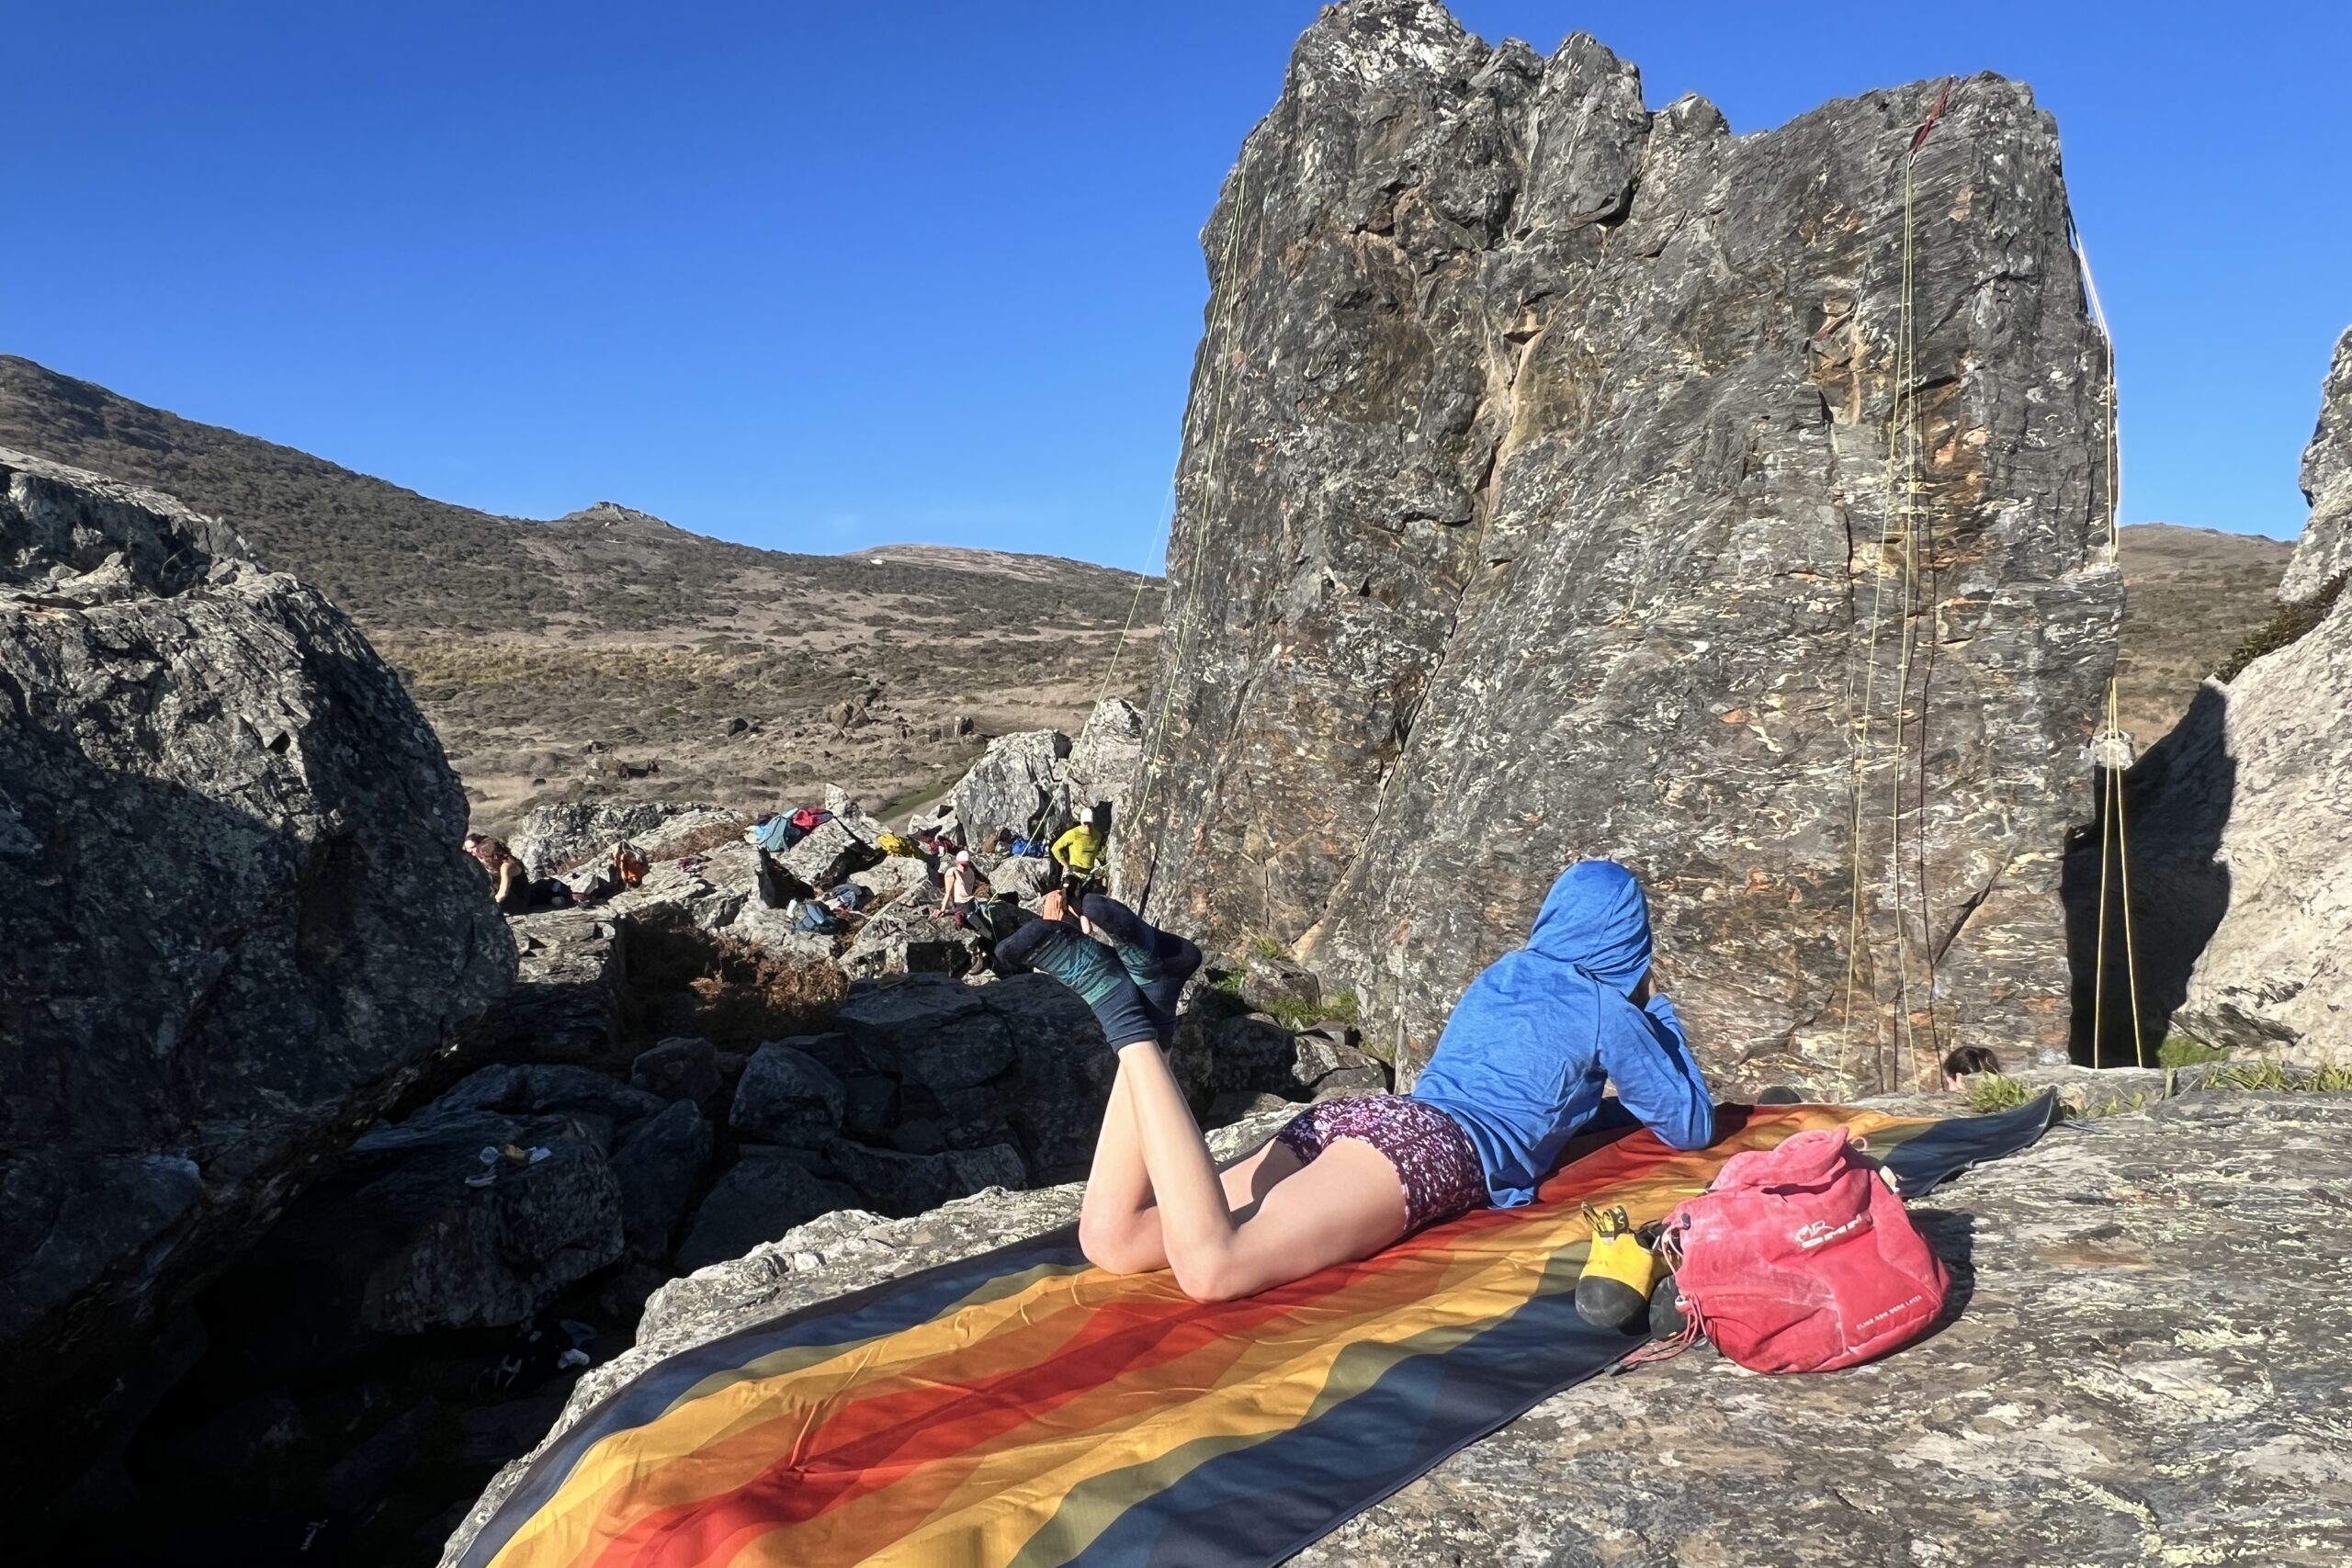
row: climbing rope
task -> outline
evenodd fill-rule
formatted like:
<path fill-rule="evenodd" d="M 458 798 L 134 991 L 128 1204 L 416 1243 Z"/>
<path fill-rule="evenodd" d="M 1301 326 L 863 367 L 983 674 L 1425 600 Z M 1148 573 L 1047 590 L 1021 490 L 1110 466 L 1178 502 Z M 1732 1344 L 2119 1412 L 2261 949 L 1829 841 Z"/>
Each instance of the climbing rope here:
<path fill-rule="evenodd" d="M 2106 480 L 2107 533 L 2104 548 L 2107 564 L 2115 565 L 2120 558 L 2120 490 L 2121 472 L 2120 430 L 2117 420 L 2117 379 L 2113 339 L 2097 288 L 2087 250 L 2070 213 L 2068 220 L 2069 239 L 2104 350 L 2105 368 L 2102 389 L 2102 401 L 2105 423 L 2103 454 Z"/>
<path fill-rule="evenodd" d="M 2093 739 L 2090 758 L 2101 776 L 2100 840 L 2101 869 L 2096 938 L 2092 1045 L 2094 1068 L 2103 1065 L 2109 875 L 2111 863 L 2120 884 L 2125 975 L 2136 1065 L 2145 1068 L 2147 1062 L 2138 996 L 2135 942 L 2132 931 L 2124 776 L 2136 760 L 2131 738 L 2120 727 L 2119 682 L 2110 678 L 2106 726 Z"/>
<path fill-rule="evenodd" d="M 1923 514 L 1917 389 L 1915 164 L 1951 99 L 1955 84 L 1948 79 L 1903 154 L 1898 311 L 1892 355 L 1886 456 L 1883 474 L 1882 526 L 1872 567 L 1872 597 L 1861 705 L 1854 709 L 1852 667 L 1849 662 L 1848 704 L 1853 716 L 1850 898 L 1842 1051 L 1849 1054 L 1867 926 L 1868 863 L 1866 795 L 1871 765 L 1890 553 L 1899 549 L 1901 564 L 1898 645 L 1888 768 L 1889 895 L 1896 926 L 1895 1015 L 1889 1064 L 1874 1023 L 1871 1045 L 1883 1082 L 1892 1083 L 1906 1066 L 1915 1081 L 1924 1081 L 1911 1001 L 1911 953 L 1905 911 L 1902 791 L 1918 603 Z M 1925 839 L 1926 697 L 1921 694 L 1915 886 L 1926 950 L 1931 1051 L 1939 1046 L 1933 1012 L 1938 958 L 1928 925 Z"/>
<path fill-rule="evenodd" d="M 2094 770 L 2100 775 L 2099 848 L 2101 861 L 2094 969 L 2093 1025 L 2090 1038 L 2094 1067 L 2103 1066 L 2110 870 L 2120 886 L 2126 983 L 2136 1066 L 2148 1066 L 2138 993 L 2135 936 L 2132 929 L 2124 775 L 2136 761 L 2131 736 L 2120 727 L 2120 681 L 2110 677 L 2105 727 L 2093 738 L 2090 751 Z M 2097 287 L 2087 248 L 2069 215 L 2069 238 L 2103 349 L 2104 369 L 2101 390 L 2106 525 L 2104 558 L 2110 567 L 2119 563 L 2121 468 L 2114 341 Z"/>

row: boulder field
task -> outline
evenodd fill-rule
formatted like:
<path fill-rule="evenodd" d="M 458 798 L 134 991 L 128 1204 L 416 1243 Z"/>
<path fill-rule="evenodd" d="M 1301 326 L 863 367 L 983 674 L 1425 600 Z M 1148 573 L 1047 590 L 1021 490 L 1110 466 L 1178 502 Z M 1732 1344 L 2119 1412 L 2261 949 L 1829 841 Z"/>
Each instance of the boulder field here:
<path fill-rule="evenodd" d="M 1627 860 L 1653 889 L 1664 976 L 1720 1087 L 1793 1080 L 1824 1096 L 1919 1084 L 1942 1043 L 1990 1043 L 2014 1064 L 2081 1047 L 2087 739 L 2112 666 L 2120 581 L 2108 551 L 2106 359 L 2077 280 L 2054 128 L 2023 86 L 1990 75 L 1864 95 L 1744 137 L 1700 97 L 1649 110 L 1634 69 L 1580 34 L 1551 55 L 1474 39 L 1433 0 L 1342 0 L 1309 28 L 1204 231 L 1212 291 L 1184 427 L 1162 668 L 1148 702 L 1102 701 L 1079 731 L 1004 735 L 912 822 L 971 842 L 992 889 L 1035 897 L 1049 867 L 995 849 L 1111 807 L 1116 889 L 1212 953 L 1170 1049 L 1179 1080 L 1227 1153 L 1316 1100 L 1408 1084 L 1469 977 L 1519 941 L 1552 877 L 1581 853 Z M 289 1522 L 360 1562 L 456 1552 L 515 1475 L 498 1468 L 648 1362 L 760 1317 L 1066 1223 L 1114 1069 L 1090 1012 L 1047 979 L 991 974 L 971 933 L 933 915 L 938 873 L 838 789 L 826 823 L 764 860 L 731 808 L 691 802 L 546 807 L 513 840 L 535 871 L 586 887 L 619 840 L 652 862 L 641 884 L 581 908 L 502 919 L 461 851 L 465 797 L 401 682 L 335 607 L 169 497 L 0 451 L 0 1423 L 18 1490 L 187 1558 L 219 1534 L 261 1558 Z M 2147 1076 L 2144 1099 L 1971 1178 L 1922 1213 L 1962 1285 L 1954 1320 L 1891 1362 L 1801 1383 L 1737 1379 L 1705 1352 L 1556 1396 L 1308 1550 L 1302 1562 L 2342 1561 L 2352 1499 L 2328 1401 L 2342 1386 L 2345 1098 L 2247 1093 Z M 2314 1065 L 2349 1051 L 2352 775 L 2352 333 L 2345 340 L 2302 472 L 2312 510 L 2277 626 L 2126 778 L 2156 1018 L 2212 1043 Z M 855 886 L 839 932 L 800 930 L 786 897 Z"/>
<path fill-rule="evenodd" d="M 399 1561 L 436 1545 L 495 1466 L 540 1435 L 578 1371 L 556 1358 L 604 1361 L 627 1344 L 646 1297 L 689 1271 L 729 1264 L 796 1226 L 842 1213 L 911 1218 L 982 1190 L 1020 1191 L 1082 1175 L 1115 1066 L 1089 1009 L 1047 977 L 989 973 L 972 933 L 931 915 L 939 884 L 922 859 L 885 853 L 882 824 L 837 794 L 836 814 L 783 853 L 766 879 L 737 815 L 690 802 L 595 818 L 570 807 L 546 808 L 516 834 L 551 868 L 594 872 L 607 830 L 662 850 L 639 886 L 584 907 L 513 917 L 515 984 L 244 1245 L 192 1303 L 203 1338 L 126 1461 L 143 1509 L 211 1519 L 223 1504 L 269 1517 L 326 1509 L 348 1519 L 355 1561 Z M 1186 1006 L 1173 1055 L 1197 1111 L 1209 1122 L 1389 1085 L 1388 1070 L 1337 1023 L 1302 1030 L 1297 972 L 1262 961 L 1205 975 Z M 802 931 L 765 900 L 763 880 L 826 882 L 838 874 L 869 896 L 841 932 Z M 1037 862 L 985 853 L 975 858 L 993 886 L 1035 888 Z M 980 759 L 1072 754 L 1069 738 L 1041 732 Z M 1067 781 L 1049 773 L 1034 805 L 1068 801 Z M 1012 799 L 1001 778 L 976 785 Z"/>

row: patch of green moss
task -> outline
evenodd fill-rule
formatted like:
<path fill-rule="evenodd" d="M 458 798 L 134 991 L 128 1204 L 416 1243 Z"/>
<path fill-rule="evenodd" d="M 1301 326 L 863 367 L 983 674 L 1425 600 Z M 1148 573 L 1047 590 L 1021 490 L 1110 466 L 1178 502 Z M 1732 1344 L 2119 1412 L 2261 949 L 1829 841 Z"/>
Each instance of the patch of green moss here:
<path fill-rule="evenodd" d="M 2226 1059 L 2229 1054 L 2226 1050 L 2209 1045 L 2189 1036 L 2177 1034 L 2169 1037 L 2161 1044 L 2157 1052 L 2156 1064 L 2161 1067 L 2175 1068 L 2204 1064 Z"/>
<path fill-rule="evenodd" d="M 1268 1003 L 1262 1010 L 1287 1029 L 1296 1032 L 1322 1024 L 1335 1023 L 1352 1028 L 1360 1023 L 1360 1004 L 1353 991 L 1343 991 L 1321 1001 L 1313 1003 L 1280 998 Z"/>

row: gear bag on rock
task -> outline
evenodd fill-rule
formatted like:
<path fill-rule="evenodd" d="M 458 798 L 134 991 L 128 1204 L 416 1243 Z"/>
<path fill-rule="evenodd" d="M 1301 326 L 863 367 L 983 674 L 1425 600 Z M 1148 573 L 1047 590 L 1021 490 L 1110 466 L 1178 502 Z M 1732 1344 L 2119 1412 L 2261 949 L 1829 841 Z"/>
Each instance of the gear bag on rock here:
<path fill-rule="evenodd" d="M 1708 1192 L 1679 1205 L 1666 1221 L 1664 1246 L 1679 1258 L 1674 1284 L 1692 1327 L 1741 1366 L 1770 1372 L 1834 1370 L 1873 1359 L 1920 1337 L 1938 1320 L 1946 1301 L 1950 1277 L 1914 1224 L 1883 1168 L 1836 1127 L 1796 1134 L 1773 1149 L 1741 1153 L 1727 1162 Z"/>

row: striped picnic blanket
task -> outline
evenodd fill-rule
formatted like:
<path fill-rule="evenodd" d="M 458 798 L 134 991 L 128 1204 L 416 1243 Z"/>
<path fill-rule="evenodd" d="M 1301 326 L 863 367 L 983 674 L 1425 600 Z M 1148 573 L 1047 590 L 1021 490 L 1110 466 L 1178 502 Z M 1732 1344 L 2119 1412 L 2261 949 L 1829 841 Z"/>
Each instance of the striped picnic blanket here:
<path fill-rule="evenodd" d="M 542 1453 L 461 1560 L 466 1568 L 714 1568 L 718 1565 L 916 1564 L 944 1568 L 1078 1568 L 1276 1562 L 1541 1400 L 1616 1362 L 1635 1342 L 1584 1325 L 1572 1302 L 1589 1236 L 1580 1204 L 1622 1204 L 1641 1224 L 1703 1189 L 1726 1158 L 1811 1127 L 1847 1125 L 1918 1195 L 1958 1169 L 2029 1146 L 2048 1124 L 2047 1100 L 1997 1116 L 1936 1122 L 1823 1105 L 1724 1110 L 1709 1148 L 1677 1154 L 1644 1132 L 1585 1143 L 1523 1209 L 1480 1211 L 1421 1233 L 1362 1263 L 1331 1269 L 1244 1302 L 1189 1302 L 1165 1275 L 1112 1277 L 1085 1264 L 1070 1228 L 796 1311 L 666 1359 L 616 1392 Z"/>

